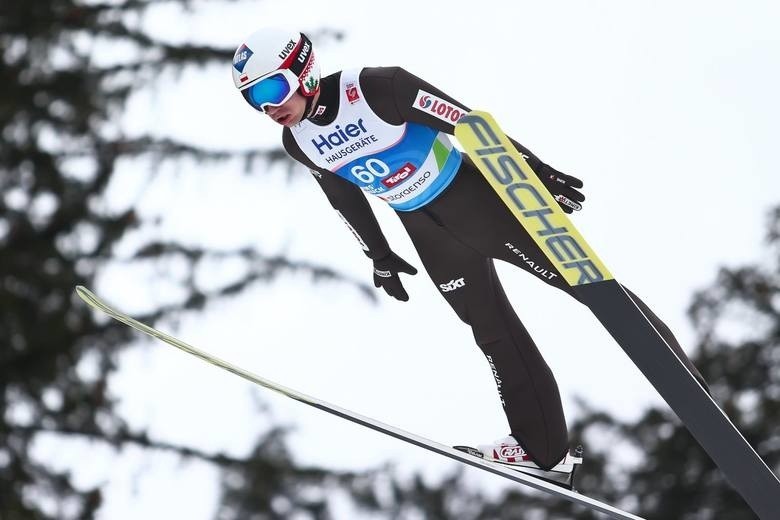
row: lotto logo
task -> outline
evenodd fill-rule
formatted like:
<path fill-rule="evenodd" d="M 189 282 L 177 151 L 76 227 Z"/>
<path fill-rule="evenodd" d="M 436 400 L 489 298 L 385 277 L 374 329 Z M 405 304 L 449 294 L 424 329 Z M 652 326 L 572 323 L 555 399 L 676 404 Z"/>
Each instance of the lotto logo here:
<path fill-rule="evenodd" d="M 439 286 L 442 292 L 450 292 L 465 286 L 466 284 L 464 278 L 460 278 L 455 280 L 452 280 L 444 284 L 440 284 Z"/>
<path fill-rule="evenodd" d="M 453 124 L 457 123 L 465 114 L 463 109 L 441 98 L 420 89 L 414 102 L 413 107 L 419 110 L 434 116 L 443 121 Z"/>

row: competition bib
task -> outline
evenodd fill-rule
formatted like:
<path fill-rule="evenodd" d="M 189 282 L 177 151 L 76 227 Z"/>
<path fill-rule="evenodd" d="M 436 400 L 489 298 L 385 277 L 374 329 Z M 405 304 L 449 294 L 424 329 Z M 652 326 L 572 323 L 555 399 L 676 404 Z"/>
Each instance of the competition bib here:
<path fill-rule="evenodd" d="M 425 205 L 436 197 L 449 185 L 462 161 L 460 153 L 452 145 L 447 135 L 435 129 L 414 123 L 392 125 L 379 118 L 371 109 L 365 99 L 358 80 L 360 70 L 349 70 L 341 73 L 339 112 L 331 125 L 322 126 L 316 125 L 307 120 L 292 128 L 292 135 L 301 149 L 318 167 L 326 169 L 359 186 L 365 191 L 381 198 L 398 211 L 410 211 Z"/>

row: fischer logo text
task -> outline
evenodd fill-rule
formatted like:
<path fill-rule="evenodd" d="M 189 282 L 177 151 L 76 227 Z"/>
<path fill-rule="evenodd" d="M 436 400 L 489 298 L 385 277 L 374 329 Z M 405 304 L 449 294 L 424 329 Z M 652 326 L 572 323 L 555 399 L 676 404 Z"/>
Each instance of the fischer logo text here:
<path fill-rule="evenodd" d="M 578 233 L 571 225 L 560 208 L 541 182 L 530 171 L 531 179 L 522 166 L 506 148 L 513 146 L 504 135 L 500 137 L 487 119 L 477 114 L 468 114 L 462 122 L 480 143 L 475 148 L 476 156 L 492 177 L 491 182 L 509 208 L 544 251 L 549 259 L 571 286 L 597 282 L 611 278 L 610 274 Z"/>

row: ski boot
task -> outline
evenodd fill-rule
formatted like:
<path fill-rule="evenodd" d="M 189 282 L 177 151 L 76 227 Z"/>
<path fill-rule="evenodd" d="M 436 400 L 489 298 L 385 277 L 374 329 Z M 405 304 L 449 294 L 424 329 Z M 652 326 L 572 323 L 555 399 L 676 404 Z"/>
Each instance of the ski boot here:
<path fill-rule="evenodd" d="M 476 448 L 465 446 L 454 446 L 454 448 L 485 460 L 490 461 L 532 476 L 553 484 L 559 485 L 573 491 L 575 469 L 582 463 L 583 448 L 579 446 L 575 449 L 574 454 L 567 453 L 561 461 L 549 470 L 543 470 L 534 462 L 518 442 L 511 435 L 497 440 L 490 444 L 480 445 Z"/>

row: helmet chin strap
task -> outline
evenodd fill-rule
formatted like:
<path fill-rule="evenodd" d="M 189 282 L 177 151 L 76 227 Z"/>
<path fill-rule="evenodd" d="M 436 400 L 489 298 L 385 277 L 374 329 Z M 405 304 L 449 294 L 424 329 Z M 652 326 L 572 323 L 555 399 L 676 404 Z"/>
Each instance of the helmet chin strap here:
<path fill-rule="evenodd" d="M 311 96 L 306 98 L 306 103 L 304 113 L 304 119 L 308 119 L 312 114 L 312 111 L 314 103 L 314 96 Z"/>
<path fill-rule="evenodd" d="M 319 97 L 319 91 L 313 96 L 305 97 L 306 102 L 303 119 L 307 119 L 312 115 L 314 108 L 315 104 Z"/>

